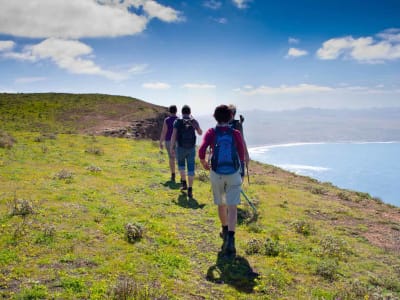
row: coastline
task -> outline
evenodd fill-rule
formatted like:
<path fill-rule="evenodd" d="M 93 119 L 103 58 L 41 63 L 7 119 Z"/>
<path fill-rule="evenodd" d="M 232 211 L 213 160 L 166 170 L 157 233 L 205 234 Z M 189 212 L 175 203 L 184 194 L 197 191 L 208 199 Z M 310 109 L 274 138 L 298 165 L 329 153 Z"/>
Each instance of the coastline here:
<path fill-rule="evenodd" d="M 329 182 L 338 187 L 344 189 L 369 193 L 372 197 L 377 198 L 388 204 L 400 207 L 399 190 L 397 183 L 398 174 L 400 174 L 400 164 L 396 162 L 396 152 L 400 143 L 397 141 L 379 141 L 375 142 L 357 141 L 349 142 L 326 142 L 304 143 L 290 143 L 249 147 L 250 157 L 256 161 L 272 165 L 296 174 L 313 178 L 322 182 Z M 369 147 L 356 146 L 352 147 L 346 145 L 378 145 Z M 395 145 L 393 147 L 389 146 L 377 146 L 380 145 L 389 145 L 391 144 Z"/>

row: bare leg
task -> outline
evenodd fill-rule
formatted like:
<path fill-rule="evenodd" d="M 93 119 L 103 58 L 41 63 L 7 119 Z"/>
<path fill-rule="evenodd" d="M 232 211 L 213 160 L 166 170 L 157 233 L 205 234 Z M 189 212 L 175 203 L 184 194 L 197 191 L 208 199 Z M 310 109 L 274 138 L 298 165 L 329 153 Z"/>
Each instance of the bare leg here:
<path fill-rule="evenodd" d="M 194 176 L 192 176 L 188 175 L 188 187 L 192 187 L 193 186 Z"/>
<path fill-rule="evenodd" d="M 175 157 L 170 157 L 169 160 L 169 164 L 171 173 L 175 173 Z"/>
<path fill-rule="evenodd" d="M 181 178 L 182 181 L 186 181 L 186 171 L 184 170 L 180 170 L 180 174 Z"/>
<path fill-rule="evenodd" d="M 226 226 L 228 223 L 227 206 L 225 205 L 218 205 L 218 213 L 220 221 L 222 226 Z"/>
<path fill-rule="evenodd" d="M 227 217 L 228 229 L 230 231 L 235 231 L 235 229 L 237 222 L 237 206 L 235 205 L 228 205 L 227 213 Z"/>

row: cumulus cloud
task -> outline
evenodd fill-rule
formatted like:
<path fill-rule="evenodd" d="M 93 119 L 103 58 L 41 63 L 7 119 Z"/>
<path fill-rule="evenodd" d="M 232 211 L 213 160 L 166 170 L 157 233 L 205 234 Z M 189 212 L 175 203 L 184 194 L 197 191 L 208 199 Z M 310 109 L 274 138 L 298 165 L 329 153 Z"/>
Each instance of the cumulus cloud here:
<path fill-rule="evenodd" d="M 208 0 L 203 2 L 203 6 L 210 9 L 217 10 L 222 7 L 222 3 L 221 1 L 213 0 Z"/>
<path fill-rule="evenodd" d="M 348 36 L 340 38 L 334 38 L 324 42 L 321 48 L 317 52 L 317 57 L 324 60 L 331 60 L 340 58 L 349 59 L 353 59 L 360 62 L 369 63 L 381 63 L 390 60 L 395 60 L 400 58 L 400 29 L 388 29 L 378 34 L 374 37 L 367 37 L 353 38 L 352 36 Z"/>
<path fill-rule="evenodd" d="M 248 7 L 248 3 L 249 3 L 253 0 L 232 0 L 235 6 L 236 6 L 240 9 L 244 9 Z"/>
<path fill-rule="evenodd" d="M 307 55 L 309 53 L 305 50 L 303 50 L 296 48 L 290 48 L 288 52 L 286 57 L 290 58 L 291 57 L 299 57 Z"/>
<path fill-rule="evenodd" d="M 49 38 L 37 44 L 24 47 L 23 52 L 7 52 L 3 54 L 3 57 L 21 60 L 25 60 L 33 62 L 48 59 L 54 63 L 60 68 L 74 74 L 84 74 L 99 75 L 114 80 L 121 80 L 126 78 L 126 75 L 119 73 L 102 69 L 100 66 L 96 65 L 94 61 L 90 59 L 93 51 L 93 49 L 87 45 L 77 40 L 69 40 L 53 38 Z"/>
<path fill-rule="evenodd" d="M 170 87 L 170 85 L 166 83 L 160 82 L 149 82 L 151 83 L 146 83 L 142 84 L 142 87 L 148 89 L 157 89 L 155 90 L 164 89 L 169 89 Z"/>
<path fill-rule="evenodd" d="M 322 86 L 310 84 L 301 84 L 297 85 L 290 86 L 286 85 L 281 85 L 277 87 L 266 86 L 264 85 L 258 87 L 246 86 L 244 88 L 237 90 L 242 94 L 250 96 L 257 95 L 269 95 L 292 94 L 302 94 L 313 93 L 330 92 L 334 90 L 333 88 L 326 86 Z"/>
<path fill-rule="evenodd" d="M 215 85 L 209 84 L 203 84 L 191 83 L 187 83 L 183 85 L 183 88 L 192 89 L 215 89 L 216 87 Z"/>
<path fill-rule="evenodd" d="M 163 21 L 168 22 L 175 22 L 180 20 L 180 12 L 166 6 L 159 4 L 155 1 L 147 1 L 127 0 L 117 1 L 107 0 L 103 1 L 87 0 L 48 0 L 34 1 L 15 0 L 11 1 L 1 1 L 0 20 L 0 33 L 16 36 L 34 38 L 48 38 L 53 37 L 75 39 L 93 37 L 112 37 L 138 34 L 145 30 L 147 24 L 151 18 L 158 18 Z M 139 15 L 132 11 L 131 7 L 138 8 L 142 8 L 143 13 Z"/>
<path fill-rule="evenodd" d="M 15 42 L 11 41 L 0 41 L 0 52 L 7 51 L 8 51 L 12 50 L 15 46 Z"/>

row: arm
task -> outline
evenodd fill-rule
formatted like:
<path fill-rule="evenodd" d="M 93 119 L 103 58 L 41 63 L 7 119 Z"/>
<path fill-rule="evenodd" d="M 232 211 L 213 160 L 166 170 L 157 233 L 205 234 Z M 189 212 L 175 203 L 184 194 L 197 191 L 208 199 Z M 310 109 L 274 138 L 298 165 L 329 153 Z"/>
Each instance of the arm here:
<path fill-rule="evenodd" d="M 195 129 L 198 135 L 202 135 L 203 132 L 201 128 L 200 127 L 199 122 L 198 124 L 197 120 L 193 120 L 195 121 Z"/>
<path fill-rule="evenodd" d="M 242 179 L 244 177 L 245 163 L 245 144 L 240 131 L 239 130 L 235 130 L 234 133 L 235 141 L 239 157 L 240 161 L 241 169 L 241 175 Z"/>
<path fill-rule="evenodd" d="M 208 147 L 208 146 L 212 145 L 210 143 L 210 139 L 213 137 L 209 137 L 212 135 L 211 130 L 213 129 L 211 129 L 207 131 L 199 148 L 198 153 L 200 161 L 204 169 L 209 170 L 210 170 L 210 167 L 208 163 L 205 158 L 206 158 L 206 151 Z"/>
<path fill-rule="evenodd" d="M 250 159 L 249 154 L 246 142 L 244 137 L 243 128 L 242 122 L 239 122 L 238 125 L 238 130 L 239 130 L 241 134 L 242 140 L 244 147 L 244 161 L 248 166 Z"/>
<path fill-rule="evenodd" d="M 167 127 L 166 120 L 164 120 L 162 129 L 160 137 L 160 141 L 159 146 L 162 151 L 163 149 L 163 143 L 165 140 L 166 135 L 167 131 Z"/>
<path fill-rule="evenodd" d="M 175 128 L 173 128 L 172 136 L 171 137 L 170 148 L 170 152 L 172 157 L 175 157 L 175 147 L 177 136 L 177 129 Z"/>

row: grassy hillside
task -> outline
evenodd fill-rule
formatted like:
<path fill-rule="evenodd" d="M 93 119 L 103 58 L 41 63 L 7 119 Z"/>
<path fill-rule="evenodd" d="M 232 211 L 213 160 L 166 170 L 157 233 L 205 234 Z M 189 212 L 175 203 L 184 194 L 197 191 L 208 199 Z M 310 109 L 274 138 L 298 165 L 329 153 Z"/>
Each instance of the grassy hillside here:
<path fill-rule="evenodd" d="M 371 199 L 367 194 L 341 190 L 331 185 L 286 172 L 272 166 L 252 162 L 250 169 L 250 184 L 245 183 L 244 192 L 257 206 L 256 216 L 244 200 L 240 206 L 237 233 L 237 258 L 229 259 L 220 256 L 219 224 L 215 207 L 212 203 L 207 171 L 197 172 L 194 190 L 194 199 L 190 200 L 172 183 L 168 182 L 169 174 L 166 153 L 160 153 L 156 142 L 90 136 L 81 134 L 42 134 L 25 130 L 14 130 L 11 125 L 0 136 L 0 201 L 0 297 L 16 299 L 400 299 L 400 210 Z M 127 232 L 129 222 L 135 230 Z"/>
<path fill-rule="evenodd" d="M 84 132 L 87 133 L 114 126 L 119 127 L 126 126 L 133 120 L 141 120 L 150 117 L 155 117 L 157 113 L 166 112 L 164 107 L 158 106 L 136 99 L 128 97 L 97 94 L 70 94 L 48 93 L 41 93 L 39 94 L 0 94 L 0 127 L 4 130 L 21 130 L 45 132 L 80 133 Z"/>

